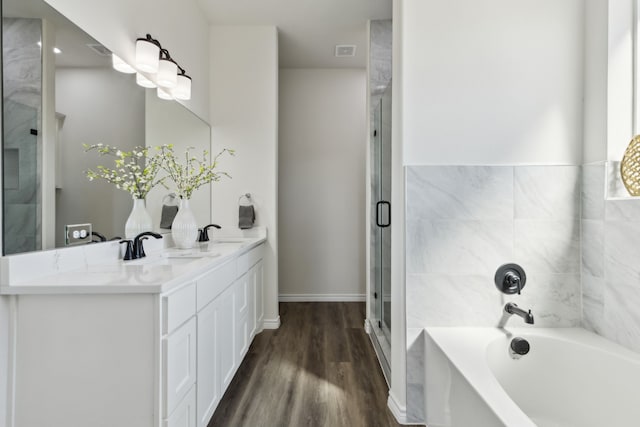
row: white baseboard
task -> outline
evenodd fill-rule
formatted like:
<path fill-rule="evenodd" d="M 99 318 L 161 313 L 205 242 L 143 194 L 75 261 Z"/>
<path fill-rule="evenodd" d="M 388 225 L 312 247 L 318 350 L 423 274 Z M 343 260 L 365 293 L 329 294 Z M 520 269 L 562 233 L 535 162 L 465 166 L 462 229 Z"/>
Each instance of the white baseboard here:
<path fill-rule="evenodd" d="M 263 329 L 277 329 L 281 326 L 280 316 L 279 316 L 275 319 L 264 319 L 263 322 Z"/>
<path fill-rule="evenodd" d="M 365 294 L 279 294 L 279 302 L 364 302 L 366 298 Z"/>
<path fill-rule="evenodd" d="M 407 420 L 407 414 L 405 405 L 400 405 L 397 400 L 393 395 L 392 391 L 390 389 L 388 397 L 387 405 L 399 424 L 405 425 L 410 423 Z"/>
<path fill-rule="evenodd" d="M 371 334 L 372 330 L 371 325 L 369 319 L 365 319 L 364 323 L 364 327 L 365 331 L 367 334 Z"/>

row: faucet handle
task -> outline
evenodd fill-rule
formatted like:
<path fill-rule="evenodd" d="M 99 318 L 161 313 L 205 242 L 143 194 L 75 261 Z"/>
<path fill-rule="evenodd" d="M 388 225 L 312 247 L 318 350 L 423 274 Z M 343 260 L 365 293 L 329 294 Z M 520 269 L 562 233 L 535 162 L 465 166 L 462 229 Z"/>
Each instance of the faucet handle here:
<path fill-rule="evenodd" d="M 146 254 L 144 250 L 143 241 L 148 239 L 148 237 L 146 236 L 139 238 L 139 242 L 137 248 L 134 244 L 134 249 L 138 250 L 136 254 L 137 258 L 142 258 L 146 257 Z"/>
<path fill-rule="evenodd" d="M 516 264 L 511 263 L 509 264 L 504 264 L 497 269 L 494 279 L 495 285 L 502 293 L 509 294 L 516 294 L 520 295 L 523 288 L 524 288 L 526 281 L 526 275 L 522 267 Z"/>
<path fill-rule="evenodd" d="M 136 259 L 134 255 L 133 245 L 133 241 L 128 239 L 124 239 L 126 240 L 122 240 L 118 243 L 122 244 L 126 244 L 125 255 L 124 254 L 123 260 L 129 260 Z"/>

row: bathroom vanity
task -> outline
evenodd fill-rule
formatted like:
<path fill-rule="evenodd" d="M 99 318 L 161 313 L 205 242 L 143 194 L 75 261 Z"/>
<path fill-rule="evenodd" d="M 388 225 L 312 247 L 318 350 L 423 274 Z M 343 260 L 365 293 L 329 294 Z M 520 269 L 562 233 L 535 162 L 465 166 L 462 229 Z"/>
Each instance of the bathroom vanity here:
<path fill-rule="evenodd" d="M 121 261 L 117 242 L 2 258 L 1 294 L 11 295 L 10 418 L 12 426 L 37 426 L 200 427 L 206 426 L 256 334 L 263 330 L 263 236 L 206 243 L 193 250 L 148 249 L 146 259 Z M 35 261 L 29 257 L 39 257 L 39 273 L 28 268 Z"/>

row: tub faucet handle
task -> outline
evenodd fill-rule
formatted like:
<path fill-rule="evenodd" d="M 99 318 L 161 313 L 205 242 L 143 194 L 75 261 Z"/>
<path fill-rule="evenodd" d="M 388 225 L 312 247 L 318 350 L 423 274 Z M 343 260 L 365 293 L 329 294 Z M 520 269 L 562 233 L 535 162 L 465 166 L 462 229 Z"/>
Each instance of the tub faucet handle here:
<path fill-rule="evenodd" d="M 520 295 L 521 293 L 521 280 L 519 275 L 515 272 L 511 270 L 506 272 L 504 278 L 505 283 L 506 287 L 511 288 L 516 288 L 517 290 L 517 294 Z"/>
<path fill-rule="evenodd" d="M 502 293 L 509 294 L 520 294 L 526 283 L 526 275 L 523 268 L 516 264 L 510 263 L 500 266 L 497 270 L 494 279 L 495 285 Z"/>

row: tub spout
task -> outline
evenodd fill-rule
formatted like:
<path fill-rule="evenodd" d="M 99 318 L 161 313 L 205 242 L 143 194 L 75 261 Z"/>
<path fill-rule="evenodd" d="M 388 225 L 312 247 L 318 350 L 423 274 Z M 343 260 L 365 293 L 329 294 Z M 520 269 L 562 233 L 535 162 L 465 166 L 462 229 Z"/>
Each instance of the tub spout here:
<path fill-rule="evenodd" d="M 530 310 L 526 311 L 518 307 L 517 304 L 509 302 L 504 306 L 504 311 L 510 315 L 514 314 L 522 317 L 527 324 L 534 324 L 534 317 Z"/>

